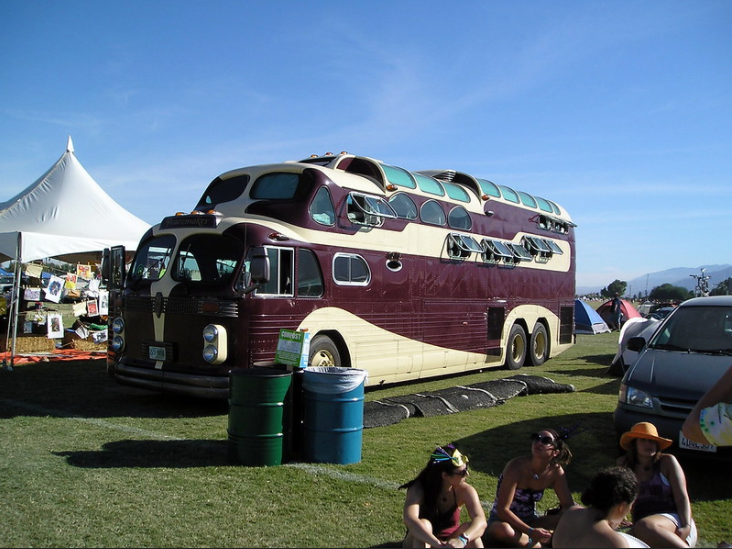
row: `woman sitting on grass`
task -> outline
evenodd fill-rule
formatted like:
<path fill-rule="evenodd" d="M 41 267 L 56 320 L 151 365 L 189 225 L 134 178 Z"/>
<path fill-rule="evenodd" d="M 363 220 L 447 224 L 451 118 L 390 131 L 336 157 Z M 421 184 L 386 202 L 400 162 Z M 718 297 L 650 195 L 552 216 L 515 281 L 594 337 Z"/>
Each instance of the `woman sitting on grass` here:
<path fill-rule="evenodd" d="M 436 448 L 425 467 L 416 478 L 399 487 L 407 489 L 403 513 L 403 518 L 407 531 L 402 547 L 484 547 L 481 538 L 486 526 L 486 519 L 476 490 L 465 481 L 469 473 L 467 456 L 463 456 L 452 444 Z M 461 523 L 461 510 L 465 506 L 471 521 Z"/>
<path fill-rule="evenodd" d="M 691 506 L 687 490 L 685 475 L 676 458 L 671 454 L 661 452 L 672 445 L 672 440 L 660 437 L 655 426 L 647 422 L 635 423 L 631 430 L 621 436 L 620 445 L 627 453 L 618 459 L 618 465 L 627 467 L 634 472 L 639 484 L 639 494 L 632 508 L 633 526 L 630 533 L 645 542 L 651 547 L 694 547 L 697 539 L 696 527 L 691 515 Z"/>
<path fill-rule="evenodd" d="M 565 442 L 567 435 L 562 437 L 554 429 L 543 429 L 531 435 L 531 455 L 514 458 L 508 463 L 499 477 L 496 497 L 490 514 L 487 533 L 493 544 L 502 547 L 541 547 L 550 545 L 553 529 L 560 518 L 560 514 L 539 516 L 536 509 L 536 503 L 541 500 L 546 489 L 553 489 L 557 496 L 563 511 L 575 504 L 563 468 L 570 462 L 572 455 Z"/>
<path fill-rule="evenodd" d="M 648 545 L 628 534 L 616 531 L 630 511 L 632 505 L 638 493 L 638 483 L 632 471 L 623 467 L 611 467 L 600 471 L 591 481 L 588 487 L 581 496 L 581 502 L 588 507 L 575 506 L 567 510 L 562 516 L 553 534 L 552 543 L 553 548 L 603 548 L 648 547 Z"/>

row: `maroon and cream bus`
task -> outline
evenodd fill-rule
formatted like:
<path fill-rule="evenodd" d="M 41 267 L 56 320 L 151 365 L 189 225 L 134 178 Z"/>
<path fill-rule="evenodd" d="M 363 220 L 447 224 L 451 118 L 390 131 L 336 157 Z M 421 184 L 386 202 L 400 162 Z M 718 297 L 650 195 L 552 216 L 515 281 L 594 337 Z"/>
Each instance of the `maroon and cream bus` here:
<path fill-rule="evenodd" d="M 109 374 L 120 383 L 156 390 L 215 398 L 228 398 L 229 371 L 274 359 L 280 328 L 310 333 L 309 364 L 360 368 L 368 372 L 367 385 L 379 385 L 500 366 L 517 369 L 526 364 L 537 365 L 569 348 L 573 342 L 575 275 L 574 225 L 568 213 L 555 202 L 450 169 L 410 172 L 368 157 L 330 153 L 297 161 L 247 167 L 224 173 L 210 183 L 192 213 L 166 217 L 145 234 L 126 273 L 123 248 L 111 250 Z"/>

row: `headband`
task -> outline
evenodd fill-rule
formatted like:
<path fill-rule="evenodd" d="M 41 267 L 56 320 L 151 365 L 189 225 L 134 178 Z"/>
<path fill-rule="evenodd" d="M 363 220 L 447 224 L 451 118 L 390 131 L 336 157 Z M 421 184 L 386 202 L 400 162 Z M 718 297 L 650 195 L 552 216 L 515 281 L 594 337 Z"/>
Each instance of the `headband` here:
<path fill-rule="evenodd" d="M 443 462 L 449 460 L 453 462 L 454 466 L 459 467 L 465 465 L 466 467 L 469 460 L 467 456 L 465 456 L 457 449 L 452 445 L 448 445 L 444 448 L 439 446 L 431 456 L 430 460 L 433 462 Z"/>

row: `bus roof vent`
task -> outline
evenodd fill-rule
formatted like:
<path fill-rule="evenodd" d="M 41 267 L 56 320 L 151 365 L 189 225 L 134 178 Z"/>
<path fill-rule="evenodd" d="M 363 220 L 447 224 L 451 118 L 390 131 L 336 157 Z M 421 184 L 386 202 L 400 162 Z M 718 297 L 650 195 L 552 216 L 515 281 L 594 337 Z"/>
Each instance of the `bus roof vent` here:
<path fill-rule="evenodd" d="M 431 170 L 429 171 L 421 172 L 427 174 L 437 179 L 445 181 L 452 182 L 456 175 L 456 170 Z"/>

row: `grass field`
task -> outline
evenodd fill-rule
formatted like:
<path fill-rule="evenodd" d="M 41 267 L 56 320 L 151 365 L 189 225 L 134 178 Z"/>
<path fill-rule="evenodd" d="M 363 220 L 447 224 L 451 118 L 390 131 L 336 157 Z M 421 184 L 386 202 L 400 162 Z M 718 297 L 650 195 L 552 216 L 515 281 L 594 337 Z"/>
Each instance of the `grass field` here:
<path fill-rule="evenodd" d="M 579 336 L 575 347 L 538 368 L 524 368 L 517 373 L 545 376 L 576 387 L 576 392 L 515 397 L 496 407 L 435 417 L 413 417 L 389 426 L 363 430 L 362 462 L 351 465 L 293 463 L 272 467 L 241 467 L 227 461 L 227 404 L 178 398 L 121 387 L 107 378 L 104 361 L 18 365 L 13 371 L 0 370 L 0 491 L 3 513 L 0 523 L 0 545 L 4 547 L 365 547 L 394 546 L 404 535 L 400 516 L 405 493 L 397 486 L 417 475 L 436 445 L 452 442 L 470 456 L 471 480 L 487 507 L 493 499 L 498 475 L 509 458 L 530 452 L 528 434 L 542 427 L 570 427 L 580 422 L 585 431 L 569 442 L 575 458 L 566 471 L 577 500 L 590 477 L 601 467 L 613 464 L 618 453 L 611 419 L 620 380 L 605 373 L 617 346 L 617 334 Z M 732 541 L 732 482 L 727 464 L 684 461 L 701 547 L 715 547 L 720 540 Z M 517 372 L 490 369 L 481 373 L 366 391 L 366 401 L 507 377 Z M 550 491 L 541 503 L 542 510 L 556 504 Z"/>

